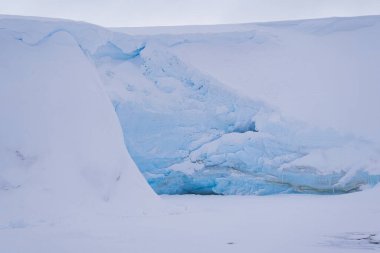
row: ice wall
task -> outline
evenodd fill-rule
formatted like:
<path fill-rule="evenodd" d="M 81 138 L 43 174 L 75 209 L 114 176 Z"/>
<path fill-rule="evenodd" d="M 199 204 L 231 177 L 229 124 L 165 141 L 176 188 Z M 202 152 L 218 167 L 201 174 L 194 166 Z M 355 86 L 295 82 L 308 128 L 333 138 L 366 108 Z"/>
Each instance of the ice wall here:
<path fill-rule="evenodd" d="M 126 143 L 134 159 L 152 186 L 158 193 L 173 194 L 193 193 L 204 194 L 243 194 L 310 193 L 333 194 L 355 191 L 365 186 L 376 184 L 379 180 L 379 151 L 375 144 L 357 137 L 329 129 L 318 128 L 293 120 L 286 120 L 266 103 L 240 96 L 214 78 L 182 60 L 173 49 L 180 45 L 189 44 L 188 49 L 193 50 L 192 45 L 211 43 L 216 46 L 225 43 L 239 44 L 249 42 L 258 45 L 267 43 L 269 46 L 276 43 L 278 38 L 267 33 L 251 31 L 251 32 L 204 35 L 162 35 L 150 37 L 137 37 L 143 49 L 130 61 L 118 61 L 114 58 L 112 66 L 103 59 L 94 58 L 104 82 L 108 87 L 123 129 Z"/>
<path fill-rule="evenodd" d="M 212 59 L 237 59 L 241 53 L 232 51 L 242 49 L 267 55 L 266 51 L 282 50 L 281 43 L 294 35 L 302 45 L 307 36 L 321 36 L 365 29 L 378 30 L 376 17 L 352 19 L 320 20 L 307 22 L 275 24 L 252 25 L 240 32 L 146 36 L 134 37 L 145 47 L 132 61 L 120 62 L 111 67 L 103 62 L 98 65 L 104 83 L 108 83 L 115 102 L 115 107 L 125 133 L 125 140 L 135 160 L 154 189 L 160 193 L 239 194 L 308 193 L 334 194 L 355 191 L 379 182 L 379 150 L 376 144 L 358 137 L 331 129 L 326 130 L 294 120 L 284 119 L 279 112 L 269 107 L 270 102 L 248 99 L 256 96 L 248 93 L 263 92 L 263 90 L 248 89 L 238 95 L 207 73 L 209 69 L 221 76 L 238 76 L 239 71 L 229 74 L 250 61 L 235 61 L 234 68 L 228 68 L 229 62 L 219 62 Z M 242 66 L 247 72 L 245 76 L 261 74 Z M 298 95 L 304 91 L 293 90 Z M 229 86 L 235 86 L 232 78 Z M 295 50 L 294 57 L 299 57 Z M 114 89 L 116 83 L 119 89 Z"/>
<path fill-rule="evenodd" d="M 174 49 L 183 44 L 211 43 L 215 45 L 252 43 L 253 46 L 264 45 L 269 46 L 278 43 L 278 38 L 267 32 L 248 31 L 213 35 L 203 35 L 175 36 L 161 35 L 157 37 L 133 36 L 112 32 L 106 29 L 86 24 L 4 18 L 1 23 L 3 37 L 13 46 L 44 51 L 50 42 L 59 49 L 44 52 L 41 61 L 48 66 L 32 69 L 30 62 L 20 73 L 29 73 L 31 77 L 42 78 L 40 90 L 50 104 L 55 100 L 44 94 L 56 81 L 59 87 L 69 87 L 72 93 L 87 83 L 96 83 L 96 89 L 105 90 L 112 102 L 124 135 L 124 141 L 132 157 L 154 190 L 159 193 L 241 194 L 310 193 L 324 193 L 329 194 L 351 192 L 376 184 L 380 179 L 379 150 L 375 143 L 329 129 L 317 128 L 299 121 L 286 119 L 266 102 L 251 99 L 243 95 L 239 95 L 202 69 L 189 63 Z M 88 106 L 84 110 L 69 114 L 77 115 L 73 121 L 52 112 L 46 119 L 57 119 L 58 125 L 65 129 L 68 121 L 81 122 L 83 115 L 92 115 L 91 120 L 80 128 L 84 133 L 83 140 L 70 144 L 91 157 L 90 181 L 99 182 L 101 195 L 107 198 L 109 190 L 102 180 L 118 181 L 121 164 L 117 165 L 118 157 L 107 144 L 97 149 L 92 148 L 114 139 L 119 127 L 108 128 L 102 124 L 116 124 L 114 119 L 103 118 L 101 111 L 110 106 L 87 101 L 94 92 L 93 88 L 77 93 L 84 97 L 72 100 L 73 105 Z M 110 177 L 91 172 L 96 167 L 105 167 L 114 165 L 119 168 Z M 24 56 L 23 49 L 10 48 L 5 55 L 14 61 Z M 71 94 L 58 91 L 60 101 L 70 104 Z M 13 157 L 29 157 L 28 153 L 13 148 Z M 111 139 L 94 143 L 93 136 Z M 99 152 L 109 158 L 97 162 Z M 8 59 L 5 67 L 13 66 L 13 74 L 17 69 Z M 86 129 L 100 129 L 97 133 L 86 132 Z M 40 108 L 45 108 L 46 101 L 41 99 Z M 33 60 L 38 53 L 32 50 L 35 55 L 26 57 Z M 29 120 L 24 125 L 40 123 Z M 63 140 L 70 140 L 70 131 Z M 56 154 L 66 154 L 68 148 Z M 25 81 L 19 85 L 26 85 L 30 82 Z M 76 51 L 66 53 L 69 48 Z M 44 132 L 50 132 L 50 128 L 46 128 Z M 3 130 L 4 135 L 11 130 Z M 32 91 L 25 90 L 25 95 Z M 76 133 L 71 136 L 82 136 Z"/>

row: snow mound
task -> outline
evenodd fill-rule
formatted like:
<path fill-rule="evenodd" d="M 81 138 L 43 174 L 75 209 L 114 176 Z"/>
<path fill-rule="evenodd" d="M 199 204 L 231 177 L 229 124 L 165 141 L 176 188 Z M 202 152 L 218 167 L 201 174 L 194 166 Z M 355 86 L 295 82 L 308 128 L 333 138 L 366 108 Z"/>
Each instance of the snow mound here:
<path fill-rule="evenodd" d="M 72 33 L 60 28 L 65 23 L 32 21 L 20 19 L 0 19 L 0 39 L 2 47 L 0 54 L 0 74 L 1 78 L 0 93 L 0 183 L 0 205 L 4 207 L 0 217 L 0 225 L 9 221 L 19 223 L 39 222 L 43 219 L 49 219 L 80 212 L 86 213 L 92 210 L 108 210 L 108 212 L 119 212 L 125 215 L 147 212 L 157 205 L 158 199 L 138 170 L 125 147 L 122 132 L 112 104 L 104 91 L 96 69 L 86 56 Z M 78 29 L 91 32 L 94 26 L 78 25 Z M 74 23 L 67 24 L 76 27 Z"/>

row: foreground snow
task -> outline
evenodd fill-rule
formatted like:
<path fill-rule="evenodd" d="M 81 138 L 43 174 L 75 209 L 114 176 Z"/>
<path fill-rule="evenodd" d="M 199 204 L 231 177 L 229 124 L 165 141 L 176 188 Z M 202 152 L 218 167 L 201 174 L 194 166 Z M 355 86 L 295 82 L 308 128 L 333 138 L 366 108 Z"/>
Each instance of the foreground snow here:
<path fill-rule="evenodd" d="M 369 249 L 380 250 L 379 238 L 380 230 L 380 203 L 379 199 L 380 187 L 362 192 L 343 195 L 327 196 L 305 195 L 283 195 L 259 197 L 251 196 L 165 196 L 163 201 L 171 205 L 176 205 L 178 211 L 165 215 L 130 216 L 105 213 L 100 209 L 89 212 L 72 214 L 49 222 L 27 225 L 20 222 L 0 229 L 0 251 L 9 253 L 36 252 L 53 252 L 57 253 L 76 252 L 90 252 L 95 253 L 111 252 L 115 253 L 122 252 L 144 253 L 149 252 L 181 252 L 185 253 L 204 252 L 308 252 L 312 253 L 343 252 L 370 252 Z"/>

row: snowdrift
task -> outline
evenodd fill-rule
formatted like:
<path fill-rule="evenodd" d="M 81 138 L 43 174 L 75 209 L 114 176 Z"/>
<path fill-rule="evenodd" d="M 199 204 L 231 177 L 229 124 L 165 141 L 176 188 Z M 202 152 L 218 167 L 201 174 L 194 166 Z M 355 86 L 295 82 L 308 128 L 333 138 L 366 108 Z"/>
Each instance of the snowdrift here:
<path fill-rule="evenodd" d="M 122 132 L 112 104 L 104 91 L 96 70 L 79 46 L 72 34 L 64 29 L 58 28 L 63 22 L 32 21 L 21 19 L 10 19 L 2 17 L 0 21 L 0 39 L 2 48 L 0 52 L 0 120 L 0 201 L 2 208 L 0 219 L 1 226 L 21 226 L 30 222 L 42 222 L 46 219 L 68 215 L 74 213 L 90 213 L 94 211 L 120 212 L 124 215 L 135 215 L 147 212 L 157 205 L 158 199 L 138 170 L 125 147 Z M 77 26 L 76 23 L 67 22 L 67 24 Z M 92 26 L 83 27 L 92 30 Z"/>

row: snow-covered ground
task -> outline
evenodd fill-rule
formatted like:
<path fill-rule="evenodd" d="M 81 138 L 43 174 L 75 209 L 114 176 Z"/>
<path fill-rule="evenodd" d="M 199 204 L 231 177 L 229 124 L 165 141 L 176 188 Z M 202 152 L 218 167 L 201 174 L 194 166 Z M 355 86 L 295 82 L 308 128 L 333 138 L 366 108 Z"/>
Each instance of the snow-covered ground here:
<path fill-rule="evenodd" d="M 23 226 L 23 224 L 15 224 L 11 227 L 0 227 L 0 251 L 9 253 L 42 252 L 68 253 L 77 252 L 86 252 L 99 253 L 110 252 L 114 253 L 131 252 L 135 253 L 162 252 L 204 253 L 209 252 L 288 252 L 301 253 L 305 252 L 316 253 L 339 252 L 372 252 L 380 250 L 379 238 L 380 232 L 380 187 L 365 191 L 344 195 L 325 196 L 311 195 L 236 196 L 198 196 L 194 195 L 164 196 L 163 201 L 168 204 L 180 206 L 177 211 L 162 215 L 138 216 L 114 215 L 96 210 L 91 212 L 74 214 L 51 221 L 32 226 Z"/>

